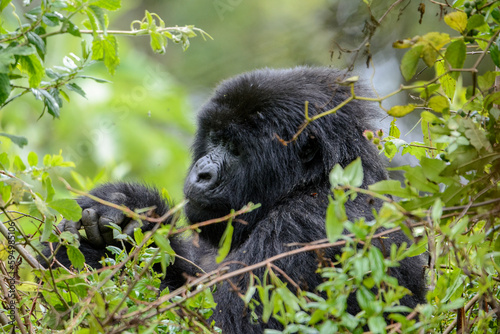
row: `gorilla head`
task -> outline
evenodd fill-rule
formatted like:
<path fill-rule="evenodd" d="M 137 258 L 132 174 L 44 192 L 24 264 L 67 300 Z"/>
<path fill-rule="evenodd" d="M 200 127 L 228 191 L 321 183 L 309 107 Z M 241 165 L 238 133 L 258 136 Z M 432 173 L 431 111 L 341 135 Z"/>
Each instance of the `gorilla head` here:
<path fill-rule="evenodd" d="M 262 207 L 242 217 L 248 224 L 238 225 L 233 236 L 233 243 L 237 246 L 255 227 L 255 223 L 269 214 L 269 210 L 298 193 L 319 194 L 326 198 L 329 189 L 328 174 L 335 164 L 347 165 L 359 156 L 363 158 L 365 173 L 365 183 L 371 183 L 385 178 L 385 171 L 378 158 L 375 150 L 361 134 L 368 128 L 367 122 L 372 111 L 356 101 L 352 101 L 335 114 L 321 118 L 309 124 L 296 140 L 286 146 L 278 137 L 288 140 L 297 132 L 305 118 L 305 102 L 309 101 L 308 110 L 310 116 L 331 109 L 350 96 L 350 87 L 338 85 L 339 73 L 334 69 L 300 67 L 286 70 L 261 70 L 248 73 L 226 81 L 221 84 L 210 101 L 202 109 L 198 118 L 198 130 L 193 147 L 193 163 L 185 183 L 184 191 L 187 199 L 186 214 L 190 222 L 195 223 L 226 215 L 233 209 L 239 209 L 249 202 L 260 203 Z M 201 236 L 216 246 L 224 229 L 223 223 L 204 227 Z"/>

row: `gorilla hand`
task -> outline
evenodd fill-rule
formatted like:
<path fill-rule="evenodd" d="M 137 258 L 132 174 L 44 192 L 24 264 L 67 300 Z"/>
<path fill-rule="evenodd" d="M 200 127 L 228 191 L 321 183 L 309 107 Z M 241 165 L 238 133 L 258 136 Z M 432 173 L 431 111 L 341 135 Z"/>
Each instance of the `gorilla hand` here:
<path fill-rule="evenodd" d="M 113 207 L 109 206 L 93 200 L 87 197 L 83 197 L 77 200 L 82 209 L 82 217 L 80 221 L 76 222 L 64 220 L 57 227 L 62 231 L 67 231 L 79 235 L 79 230 L 83 228 L 86 233 L 86 241 L 95 248 L 102 248 L 108 245 L 117 243 L 113 236 L 113 230 L 110 225 L 112 223 L 121 227 L 123 233 L 132 236 L 135 228 L 140 227 L 144 231 L 151 230 L 154 224 L 146 221 L 140 222 L 129 217 L 122 211 Z M 104 200 L 118 205 L 122 205 L 133 211 L 139 209 L 152 208 L 149 212 L 154 216 L 161 216 L 168 211 L 168 207 L 157 191 L 143 185 L 124 183 L 113 183 L 103 185 L 91 191 L 90 194 Z"/>

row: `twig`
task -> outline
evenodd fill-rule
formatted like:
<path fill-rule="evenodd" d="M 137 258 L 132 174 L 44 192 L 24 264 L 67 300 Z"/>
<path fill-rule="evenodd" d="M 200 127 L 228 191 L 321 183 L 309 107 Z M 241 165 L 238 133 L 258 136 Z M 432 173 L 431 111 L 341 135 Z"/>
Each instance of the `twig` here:
<path fill-rule="evenodd" d="M 477 294 L 470 300 L 464 308 L 464 312 L 467 312 L 479 299 L 482 295 L 481 294 Z M 446 329 L 443 333 L 444 334 L 448 334 L 452 332 L 454 328 L 457 324 L 457 319 L 455 318 L 452 322 Z"/>

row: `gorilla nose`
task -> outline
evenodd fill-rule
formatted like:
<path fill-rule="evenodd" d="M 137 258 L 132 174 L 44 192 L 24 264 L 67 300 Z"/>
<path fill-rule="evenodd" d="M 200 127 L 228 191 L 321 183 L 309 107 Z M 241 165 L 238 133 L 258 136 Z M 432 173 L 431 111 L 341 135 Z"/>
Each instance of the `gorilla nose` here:
<path fill-rule="evenodd" d="M 215 164 L 209 157 L 204 157 L 197 161 L 190 172 L 186 181 L 186 187 L 185 189 L 192 193 L 190 195 L 196 195 L 197 193 L 201 193 L 205 192 L 214 188 L 217 182 L 218 174 L 217 164 Z"/>
<path fill-rule="evenodd" d="M 217 176 L 216 169 L 212 167 L 207 167 L 202 170 L 198 171 L 197 175 L 196 176 L 196 182 L 200 184 L 204 184 L 205 187 L 210 187 L 215 184 L 215 183 Z"/>

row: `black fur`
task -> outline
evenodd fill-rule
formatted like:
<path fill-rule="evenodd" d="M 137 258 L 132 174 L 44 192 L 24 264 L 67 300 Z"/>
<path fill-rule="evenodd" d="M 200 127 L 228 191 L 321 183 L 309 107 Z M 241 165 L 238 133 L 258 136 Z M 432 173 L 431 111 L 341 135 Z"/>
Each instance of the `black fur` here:
<path fill-rule="evenodd" d="M 364 173 L 363 187 L 386 178 L 385 169 L 375 149 L 361 134 L 369 128 L 373 110 L 361 101 L 352 101 L 335 114 L 318 119 L 309 125 L 296 141 L 286 146 L 276 138 L 291 139 L 304 120 L 304 104 L 309 101 L 309 116 L 335 107 L 350 95 L 349 87 L 338 85 L 339 73 L 333 69 L 300 67 L 286 70 L 260 70 L 241 75 L 223 82 L 198 114 L 198 130 L 193 147 L 193 162 L 186 180 L 184 190 L 188 203 L 185 210 L 189 222 L 196 223 L 228 214 L 231 209 L 240 209 L 249 202 L 262 203 L 260 208 L 241 217 L 247 224 L 233 223 L 234 231 L 231 250 L 225 261 L 250 265 L 292 249 L 286 244 L 311 242 L 325 237 L 325 214 L 330 193 L 329 172 L 337 162 L 344 167 L 358 157 L 362 158 Z M 273 319 L 267 324 L 252 325 L 243 303 L 228 283 L 224 283 L 213 293 L 218 306 L 213 317 L 225 333 L 261 333 L 264 328 L 281 328 Z M 176 251 L 209 271 L 218 267 L 215 260 L 217 246 L 226 224 L 215 224 L 202 228 L 199 248 L 192 245 L 190 241 L 175 239 L 171 241 Z M 125 204 L 132 209 L 155 206 L 158 215 L 165 213 L 168 208 L 155 190 L 134 184 L 119 183 L 104 185 L 91 193 L 106 200 L 113 192 L 126 194 Z M 282 259 L 275 264 L 302 286 L 314 289 L 322 279 L 315 273 L 318 263 L 315 252 L 307 252 Z M 415 257 L 402 262 L 400 267 L 391 269 L 391 273 L 414 294 L 402 300 L 405 305 L 412 307 L 425 302 L 425 290 L 421 258 Z M 371 218 L 373 206 L 377 207 L 381 204 L 362 195 L 345 205 L 348 218 L 364 217 Z M 179 259 L 168 271 L 165 285 L 175 288 L 184 283 L 182 271 L 194 276 L 197 270 Z M 83 239 L 81 247 L 89 264 L 98 267 L 97 262 L 104 252 Z M 116 215 L 115 210 L 82 198 L 79 202 L 83 209 L 93 208 L 101 218 Z M 402 233 L 391 234 L 384 244 L 409 242 Z M 233 283 L 244 292 L 248 283 L 248 276 L 244 276 Z M 348 307 L 350 314 L 360 310 L 352 298 Z M 329 249 L 325 255 L 332 258 L 340 249 Z M 64 254 L 57 257 L 65 264 L 69 264 Z M 242 265 L 231 264 L 231 270 Z"/>

